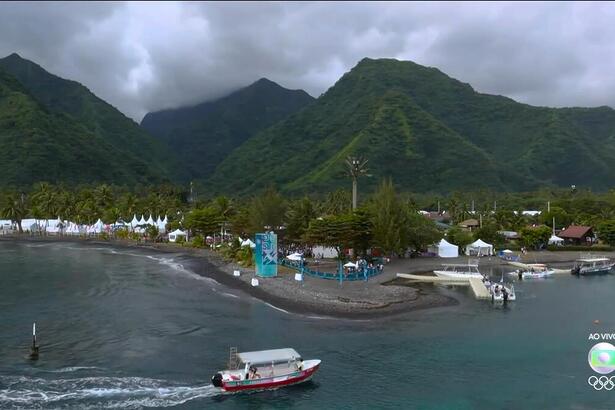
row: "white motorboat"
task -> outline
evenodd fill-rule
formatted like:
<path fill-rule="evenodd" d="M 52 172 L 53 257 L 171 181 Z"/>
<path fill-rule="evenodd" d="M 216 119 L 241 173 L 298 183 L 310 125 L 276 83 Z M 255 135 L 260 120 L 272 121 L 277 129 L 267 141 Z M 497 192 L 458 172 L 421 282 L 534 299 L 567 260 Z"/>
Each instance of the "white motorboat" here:
<path fill-rule="evenodd" d="M 509 288 L 502 283 L 489 282 L 487 280 L 485 283 L 492 297 L 492 302 L 497 302 L 516 301 L 516 296 L 513 284 Z"/>
<path fill-rule="evenodd" d="M 484 275 L 479 272 L 478 267 L 478 263 L 469 262 L 468 264 L 443 264 L 444 269 L 438 270 L 434 270 L 434 274 L 439 277 L 443 278 L 459 280 L 468 280 L 474 278 L 483 279 Z"/>
<path fill-rule="evenodd" d="M 212 378 L 212 385 L 225 391 L 257 390 L 272 389 L 300 383 L 311 379 L 320 366 L 321 360 L 303 360 L 300 355 L 293 348 L 289 348 L 238 353 L 235 348 L 231 348 L 229 364 L 229 369 L 218 372 Z"/>
<path fill-rule="evenodd" d="M 547 278 L 555 274 L 555 270 L 549 269 L 546 265 L 542 264 L 524 264 L 523 263 L 524 267 L 514 271 L 508 273 L 511 275 L 515 275 L 520 279 L 536 279 Z"/>

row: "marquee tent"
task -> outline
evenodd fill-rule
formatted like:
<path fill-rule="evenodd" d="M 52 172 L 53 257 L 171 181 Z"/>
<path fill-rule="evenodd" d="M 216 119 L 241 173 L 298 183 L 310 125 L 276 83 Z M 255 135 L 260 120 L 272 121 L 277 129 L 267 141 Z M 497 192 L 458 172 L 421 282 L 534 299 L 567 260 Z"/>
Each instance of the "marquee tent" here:
<path fill-rule="evenodd" d="M 561 245 L 563 244 L 564 240 L 564 239 L 559 237 L 555 235 L 553 235 L 549 238 L 548 243 L 548 244 Z"/>
<path fill-rule="evenodd" d="M 489 244 L 479 239 L 474 242 L 466 246 L 466 255 L 474 255 L 478 256 L 493 255 L 493 245 Z"/>
<path fill-rule="evenodd" d="M 443 239 L 438 243 L 437 248 L 438 248 L 438 252 L 437 252 L 439 257 L 447 258 L 452 257 L 457 257 L 459 254 L 458 246 L 455 245 L 450 243 L 444 239 Z"/>
<path fill-rule="evenodd" d="M 182 236 L 185 238 L 187 237 L 187 233 L 179 229 L 176 229 L 176 230 L 170 233 L 169 234 L 169 241 L 172 242 L 176 242 L 179 237 Z"/>

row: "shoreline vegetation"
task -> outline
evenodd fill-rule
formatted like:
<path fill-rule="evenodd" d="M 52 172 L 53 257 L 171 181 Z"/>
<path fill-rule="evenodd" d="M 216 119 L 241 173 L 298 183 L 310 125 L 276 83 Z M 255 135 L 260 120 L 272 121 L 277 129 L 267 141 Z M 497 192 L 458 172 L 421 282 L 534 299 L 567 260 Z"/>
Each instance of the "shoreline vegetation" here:
<path fill-rule="evenodd" d="M 141 187 L 132 191 L 125 187 L 104 185 L 68 188 L 43 182 L 37 184 L 29 191 L 0 191 L 0 217 L 4 218 L 0 230 L 5 240 L 68 241 L 144 249 L 181 254 L 195 273 L 212 278 L 224 285 L 241 290 L 278 308 L 297 313 L 350 318 L 387 316 L 397 313 L 459 303 L 448 292 L 427 286 L 396 286 L 405 283 L 396 279 L 396 273 L 430 272 L 444 263 L 465 263 L 466 257 L 446 260 L 425 257 L 431 245 L 445 238 L 462 249 L 477 238 L 492 244 L 498 249 L 546 249 L 551 233 L 573 224 L 593 226 L 596 236 L 589 237 L 592 246 L 579 246 L 568 251 L 530 253 L 523 256 L 527 262 L 569 262 L 579 257 L 579 251 L 607 252 L 615 243 L 615 197 L 612 192 L 599 194 L 584 190 L 547 190 L 530 193 L 453 193 L 447 196 L 398 193 L 391 179 L 383 180 L 375 191 L 357 198 L 357 188 L 364 179 L 365 163 L 349 157 L 349 166 L 356 163 L 364 168 L 352 170 L 353 192 L 341 189 L 316 196 L 288 197 L 271 186 L 259 194 L 248 198 L 222 196 L 207 200 L 196 199 L 194 192 L 179 186 Z M 280 275 L 274 279 L 261 279 L 258 287 L 251 287 L 253 256 L 251 247 L 243 244 L 240 238 L 253 238 L 256 233 L 270 231 L 277 233 L 280 258 L 293 252 L 302 252 L 308 259 L 316 246 L 331 251 L 329 255 L 340 259 L 317 265 L 309 260 L 310 266 L 317 266 L 327 272 L 336 272 L 338 264 L 360 258 L 375 266 L 384 265 L 383 272 L 367 281 L 343 282 L 304 276 L 304 282 L 294 281 L 294 271 L 280 266 Z M 59 236 L 47 236 L 47 224 L 43 229 L 29 218 L 57 221 Z M 165 234 L 179 229 L 187 233 L 178 244 L 167 244 Z M 79 237 L 63 238 L 68 226 L 78 227 Z M 151 225 L 152 216 L 165 216 L 163 225 Z M 497 258 L 483 259 L 481 266 L 503 263 Z M 98 238 L 82 238 L 94 227 Z M 515 239 L 507 239 L 502 232 L 515 233 Z M 238 278 L 232 275 L 234 269 L 244 273 Z"/>
<path fill-rule="evenodd" d="M 158 253 L 172 253 L 181 257 L 185 267 L 198 275 L 210 278 L 223 285 L 260 300 L 276 309 L 280 309 L 292 314 L 347 319 L 364 319 L 383 318 L 425 309 L 458 305 L 459 301 L 431 286 L 409 286 L 405 280 L 395 278 L 397 273 L 427 273 L 440 266 L 444 260 L 437 258 L 418 258 L 393 260 L 387 267 L 387 272 L 373 278 L 368 281 L 344 282 L 340 285 L 338 281 L 318 279 L 306 276 L 303 282 L 294 281 L 294 272 L 283 271 L 275 278 L 259 278 L 259 286 L 255 287 L 251 286 L 250 281 L 254 276 L 255 271 L 224 259 L 221 255 L 208 249 L 192 248 L 174 244 L 162 243 L 139 243 L 127 240 L 103 240 L 92 238 L 16 235 L 0 235 L 0 241 L 23 243 L 59 243 L 64 242 L 95 246 L 104 246 Z M 524 254 L 524 261 L 530 263 L 549 263 L 555 266 L 569 266 L 580 254 L 576 251 L 563 251 L 557 252 L 541 251 Z M 491 267 L 506 264 L 503 260 L 496 257 L 483 257 L 480 261 L 480 267 Z M 467 257 L 458 257 L 447 262 L 454 263 L 465 261 Z M 234 269 L 242 272 L 240 277 L 233 276 Z M 615 256 L 615 252 L 609 252 L 609 256 Z"/>

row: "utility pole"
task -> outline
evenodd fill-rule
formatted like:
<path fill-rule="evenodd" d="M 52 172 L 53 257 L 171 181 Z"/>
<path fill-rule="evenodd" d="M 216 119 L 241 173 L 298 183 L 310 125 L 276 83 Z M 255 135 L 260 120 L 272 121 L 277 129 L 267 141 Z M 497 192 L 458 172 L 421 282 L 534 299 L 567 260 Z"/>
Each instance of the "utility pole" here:
<path fill-rule="evenodd" d="M 547 212 L 550 213 L 550 201 L 548 201 L 547 204 Z"/>

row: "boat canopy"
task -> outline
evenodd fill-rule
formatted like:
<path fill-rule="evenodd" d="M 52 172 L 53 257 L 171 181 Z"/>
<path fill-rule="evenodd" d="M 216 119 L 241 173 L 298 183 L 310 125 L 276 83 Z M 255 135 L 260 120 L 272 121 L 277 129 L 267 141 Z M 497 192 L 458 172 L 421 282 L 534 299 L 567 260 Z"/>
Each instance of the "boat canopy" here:
<path fill-rule="evenodd" d="M 282 348 L 284 349 L 279 349 L 238 353 L 237 355 L 241 362 L 253 364 L 277 362 L 284 362 L 301 358 L 298 352 L 291 348 Z"/>
<path fill-rule="evenodd" d="M 581 258 L 576 260 L 579 262 L 585 262 L 589 263 L 598 262 L 603 262 L 610 261 L 610 259 L 605 257 L 596 257 L 594 258 Z"/>

